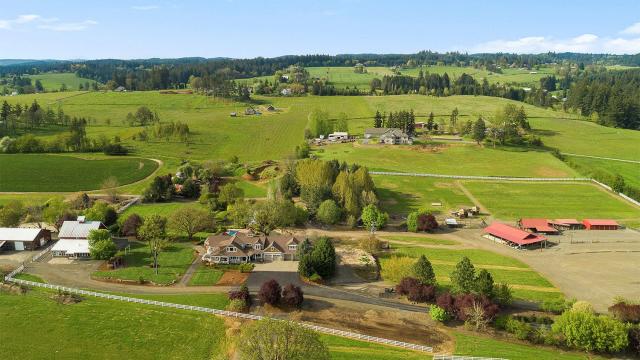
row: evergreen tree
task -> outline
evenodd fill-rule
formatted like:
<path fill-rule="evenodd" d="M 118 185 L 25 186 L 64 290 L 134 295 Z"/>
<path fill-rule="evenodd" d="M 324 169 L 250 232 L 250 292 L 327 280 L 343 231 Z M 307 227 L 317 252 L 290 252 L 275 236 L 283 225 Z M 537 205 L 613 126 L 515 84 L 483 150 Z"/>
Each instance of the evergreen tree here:
<path fill-rule="evenodd" d="M 336 265 L 336 258 L 335 249 L 330 239 L 326 237 L 322 237 L 315 242 L 313 250 L 311 253 L 311 258 L 315 272 L 323 278 L 329 278 L 334 274 Z"/>
<path fill-rule="evenodd" d="M 480 116 L 476 121 L 473 126 L 473 132 L 472 136 L 475 141 L 479 144 L 485 139 L 486 135 L 486 126 L 484 120 Z"/>
<path fill-rule="evenodd" d="M 479 295 L 483 295 L 489 298 L 493 298 L 494 294 L 494 281 L 491 274 L 485 269 L 481 269 L 478 273 L 476 280 L 476 291 Z"/>
<path fill-rule="evenodd" d="M 431 113 L 429 114 L 426 126 L 428 131 L 434 130 L 434 124 L 435 126 L 434 120 L 434 116 L 433 112 L 429 112 Z"/>
<path fill-rule="evenodd" d="M 467 294 L 473 292 L 475 289 L 475 269 L 469 258 L 465 256 L 457 263 L 455 270 L 451 274 L 451 281 L 454 293 L 463 294 Z"/>
<path fill-rule="evenodd" d="M 436 285 L 436 279 L 434 271 L 432 266 L 430 262 L 425 255 L 421 255 L 413 267 L 413 271 L 415 278 L 423 284 L 428 285 Z"/>
<path fill-rule="evenodd" d="M 377 110 L 375 115 L 374 118 L 374 128 L 381 128 L 383 124 L 382 116 L 381 113 Z"/>

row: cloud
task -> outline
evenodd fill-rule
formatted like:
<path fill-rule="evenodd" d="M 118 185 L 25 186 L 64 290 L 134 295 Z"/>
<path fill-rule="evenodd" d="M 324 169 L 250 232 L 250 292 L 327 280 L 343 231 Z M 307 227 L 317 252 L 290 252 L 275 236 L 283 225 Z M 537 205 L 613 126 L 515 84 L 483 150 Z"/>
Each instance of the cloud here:
<path fill-rule="evenodd" d="M 87 20 L 79 22 L 55 22 L 48 24 L 43 24 L 38 26 L 39 29 L 43 29 L 48 30 L 63 32 L 82 31 L 94 25 L 98 25 L 98 22 L 91 20 Z"/>
<path fill-rule="evenodd" d="M 140 11 L 145 11 L 154 10 L 159 8 L 159 6 L 155 5 L 136 5 L 131 7 L 132 9 Z"/>
<path fill-rule="evenodd" d="M 63 22 L 56 18 L 46 18 L 36 14 L 27 14 L 25 15 L 20 15 L 13 19 L 0 19 L 0 29 L 5 30 L 10 30 L 26 28 L 31 24 L 35 25 L 36 28 L 45 30 L 58 31 L 81 31 L 86 29 L 89 27 L 97 24 L 97 22 L 92 20 L 87 20 L 76 22 Z"/>
<path fill-rule="evenodd" d="M 608 37 L 603 37 L 593 34 L 584 34 L 570 38 L 559 38 L 543 36 L 534 36 L 524 37 L 513 40 L 506 40 L 502 39 L 485 42 L 472 47 L 469 51 L 477 53 L 509 52 L 510 53 L 542 53 L 550 51 L 555 52 L 605 53 L 622 54 L 631 54 L 640 53 L 640 38 Z M 638 23 L 624 30 L 631 29 Z M 640 24 L 638 31 L 640 35 Z"/>
<path fill-rule="evenodd" d="M 628 34 L 635 35 L 640 34 L 640 22 L 636 22 L 638 23 L 635 23 L 625 29 L 620 32 L 623 34 Z"/>

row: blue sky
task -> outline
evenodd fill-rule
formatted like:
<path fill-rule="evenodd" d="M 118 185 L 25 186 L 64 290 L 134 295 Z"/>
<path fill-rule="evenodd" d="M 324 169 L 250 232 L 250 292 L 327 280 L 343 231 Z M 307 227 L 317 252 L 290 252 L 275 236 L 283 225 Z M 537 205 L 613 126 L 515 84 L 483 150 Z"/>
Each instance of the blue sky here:
<path fill-rule="evenodd" d="M 387 53 L 409 53 L 428 49 L 436 51 L 539 53 L 549 51 L 640 53 L 640 1 L 553 1 L 539 0 L 534 2 L 461 0 L 437 1 L 422 1 L 326 0 L 322 1 L 288 0 L 257 1 L 243 0 L 104 1 L 0 0 L 0 58 L 72 59 L 174 57 L 194 56 L 213 57 L 267 57 L 290 54 Z"/>

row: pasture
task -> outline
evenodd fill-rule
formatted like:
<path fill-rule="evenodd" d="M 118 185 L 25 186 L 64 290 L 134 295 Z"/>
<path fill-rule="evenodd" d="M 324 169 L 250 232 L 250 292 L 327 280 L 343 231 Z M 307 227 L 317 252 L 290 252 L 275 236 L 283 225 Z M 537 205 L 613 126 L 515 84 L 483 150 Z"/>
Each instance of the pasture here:
<path fill-rule="evenodd" d="M 0 191 L 7 192 L 68 192 L 100 189 L 101 184 L 109 177 L 114 176 L 120 184 L 126 184 L 141 180 L 152 174 L 158 167 L 157 163 L 152 160 L 134 157 L 107 157 L 90 155 L 86 158 L 77 156 L 30 154 L 5 154 L 0 156 Z"/>
<path fill-rule="evenodd" d="M 71 91 L 78 90 L 80 84 L 85 85 L 85 83 L 93 84 L 96 81 L 90 79 L 78 77 L 75 73 L 42 73 L 35 75 L 29 75 L 28 77 L 32 79 L 32 84 L 35 84 L 35 80 L 40 80 L 46 92 L 59 91 L 62 85 L 66 85 L 67 89 Z"/>
<path fill-rule="evenodd" d="M 23 340 L 15 342 L 3 342 L 2 351 L 4 359 L 18 359 L 73 358 L 94 359 L 117 358 L 153 359 L 165 359 L 188 358 L 194 359 L 211 358 L 222 351 L 222 340 L 225 335 L 225 327 L 222 319 L 205 314 L 86 297 L 79 303 L 71 305 L 63 305 L 50 298 L 51 292 L 33 290 L 24 295 L 9 295 L 0 293 L 0 333 L 6 334 L 10 333 Z"/>
<path fill-rule="evenodd" d="M 579 177 L 577 173 L 561 161 L 553 157 L 550 153 L 531 150 L 517 149 L 494 149 L 490 147 L 481 147 L 474 145 L 457 144 L 434 147 L 407 146 L 348 143 L 327 146 L 316 152 L 319 157 L 327 160 L 334 159 L 351 163 L 356 163 L 376 171 L 430 173 L 454 175 L 495 176 L 533 177 Z"/>
<path fill-rule="evenodd" d="M 599 159 L 587 158 L 583 157 L 567 156 L 568 160 L 579 168 L 581 172 L 589 174 L 596 172 L 598 172 L 606 174 L 613 178 L 617 175 L 621 175 L 624 179 L 626 184 L 640 188 L 640 163 L 632 163 Z"/>
<path fill-rule="evenodd" d="M 637 221 L 640 217 L 640 209 L 623 200 L 615 195 L 605 191 L 593 184 L 585 183 L 533 183 L 465 181 L 464 185 L 494 217 L 504 220 L 516 220 L 523 217 L 558 218 L 612 218 L 623 222 L 628 221 Z"/>

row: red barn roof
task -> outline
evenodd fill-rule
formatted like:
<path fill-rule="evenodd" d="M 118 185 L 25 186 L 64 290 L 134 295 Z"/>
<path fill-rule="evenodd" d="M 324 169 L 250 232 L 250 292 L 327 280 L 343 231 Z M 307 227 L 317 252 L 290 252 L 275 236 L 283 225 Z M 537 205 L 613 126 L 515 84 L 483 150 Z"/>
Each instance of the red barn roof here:
<path fill-rule="evenodd" d="M 484 232 L 516 244 L 521 245 L 527 245 L 541 242 L 547 240 L 545 237 L 527 232 L 517 228 L 500 223 L 495 222 L 490 225 L 484 229 Z"/>
<path fill-rule="evenodd" d="M 582 223 L 587 224 L 593 226 L 619 226 L 619 225 L 616 221 L 609 219 L 584 219 Z"/>
<path fill-rule="evenodd" d="M 521 228 L 528 229 L 533 229 L 537 232 L 549 232 L 554 233 L 558 231 L 549 225 L 549 220 L 545 219 L 540 219 L 530 218 L 528 219 L 521 219 L 520 224 Z"/>

